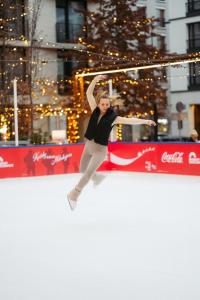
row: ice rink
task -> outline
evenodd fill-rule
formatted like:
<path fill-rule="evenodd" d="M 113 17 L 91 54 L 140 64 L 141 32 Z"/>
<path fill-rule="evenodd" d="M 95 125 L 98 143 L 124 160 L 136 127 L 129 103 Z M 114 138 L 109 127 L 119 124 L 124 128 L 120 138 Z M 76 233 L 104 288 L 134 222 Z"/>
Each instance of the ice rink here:
<path fill-rule="evenodd" d="M 100 186 L 94 188 L 91 183 L 86 187 L 81 196 L 77 209 L 73 213 L 70 209 L 66 199 L 66 194 L 78 180 L 80 174 L 42 177 L 0 180 L 0 300 L 7 300 L 180 300 L 200 300 L 200 177 L 137 173 L 126 173 L 114 172 L 106 173 L 107 177 Z"/>

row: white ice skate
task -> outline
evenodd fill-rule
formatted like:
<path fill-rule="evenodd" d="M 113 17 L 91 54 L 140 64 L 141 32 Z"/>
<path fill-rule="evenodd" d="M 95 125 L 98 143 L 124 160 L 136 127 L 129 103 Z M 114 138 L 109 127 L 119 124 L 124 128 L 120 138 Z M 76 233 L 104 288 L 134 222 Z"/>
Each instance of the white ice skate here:
<path fill-rule="evenodd" d="M 76 208 L 77 204 L 77 200 L 79 195 L 80 195 L 80 191 L 75 188 L 68 194 L 67 193 L 67 197 L 71 210 L 74 210 Z"/>
<path fill-rule="evenodd" d="M 93 181 L 93 186 L 95 187 L 101 184 L 101 182 L 107 177 L 105 175 L 101 174 L 97 174 L 95 173 L 92 179 Z"/>

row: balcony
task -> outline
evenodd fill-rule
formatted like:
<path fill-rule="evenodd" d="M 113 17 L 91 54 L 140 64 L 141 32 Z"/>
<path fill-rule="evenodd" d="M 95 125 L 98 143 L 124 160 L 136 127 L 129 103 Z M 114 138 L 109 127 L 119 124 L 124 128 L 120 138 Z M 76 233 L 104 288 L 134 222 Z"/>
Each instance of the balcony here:
<path fill-rule="evenodd" d="M 60 43 L 71 43 L 78 42 L 78 38 L 81 37 L 85 36 L 85 32 L 83 30 L 84 25 L 82 24 L 70 24 L 66 25 L 65 23 L 57 23 L 56 26 L 56 32 L 57 42 Z"/>
<path fill-rule="evenodd" d="M 187 43 L 187 52 L 199 52 L 200 50 L 200 37 L 196 38 L 193 38 L 188 40 Z"/>
<path fill-rule="evenodd" d="M 195 16 L 200 14 L 200 0 L 189 0 L 186 4 L 186 16 L 190 17 L 191 16 Z"/>

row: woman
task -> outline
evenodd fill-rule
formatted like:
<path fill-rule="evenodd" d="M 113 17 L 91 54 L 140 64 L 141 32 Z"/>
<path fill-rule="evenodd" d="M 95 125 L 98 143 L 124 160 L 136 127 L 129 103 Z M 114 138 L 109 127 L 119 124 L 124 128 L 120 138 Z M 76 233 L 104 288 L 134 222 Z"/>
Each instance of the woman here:
<path fill-rule="evenodd" d="M 90 179 L 93 179 L 96 184 L 100 183 L 103 178 L 99 175 L 95 174 L 95 172 L 105 159 L 107 152 L 107 148 L 109 136 L 112 129 L 114 125 L 119 124 L 127 124 L 131 125 L 144 124 L 151 126 L 152 125 L 156 125 L 155 121 L 135 118 L 129 118 L 117 116 L 117 115 L 111 106 L 109 96 L 105 94 L 105 93 L 96 99 L 93 94 L 96 83 L 107 78 L 106 76 L 100 75 L 96 76 L 90 84 L 87 91 L 87 98 L 92 112 L 87 129 L 85 135 L 86 141 L 84 149 L 82 155 L 80 163 L 80 172 L 83 174 L 77 185 L 71 191 L 67 196 L 71 209 L 74 210 L 76 206 L 79 195 Z"/>
<path fill-rule="evenodd" d="M 191 133 L 189 141 L 192 142 L 197 142 L 198 144 L 198 133 L 194 128 L 191 132 Z"/>

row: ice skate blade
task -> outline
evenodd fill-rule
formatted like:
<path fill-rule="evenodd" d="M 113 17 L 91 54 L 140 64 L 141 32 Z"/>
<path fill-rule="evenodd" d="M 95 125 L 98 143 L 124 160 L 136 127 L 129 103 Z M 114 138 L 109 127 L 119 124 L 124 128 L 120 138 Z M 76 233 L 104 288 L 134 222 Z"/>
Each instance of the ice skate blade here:
<path fill-rule="evenodd" d="M 67 196 L 68 202 L 71 210 L 74 211 L 76 207 L 77 203 L 77 200 L 71 200 L 68 194 Z"/>
<path fill-rule="evenodd" d="M 93 187 L 96 188 L 98 186 L 105 180 L 106 176 L 101 174 L 99 176 L 99 173 L 95 179 L 94 179 L 93 183 Z"/>

